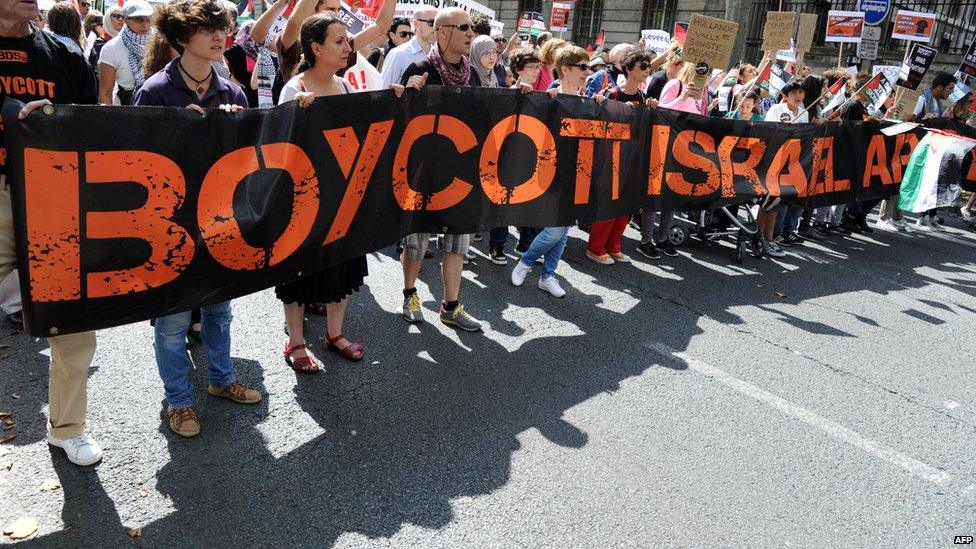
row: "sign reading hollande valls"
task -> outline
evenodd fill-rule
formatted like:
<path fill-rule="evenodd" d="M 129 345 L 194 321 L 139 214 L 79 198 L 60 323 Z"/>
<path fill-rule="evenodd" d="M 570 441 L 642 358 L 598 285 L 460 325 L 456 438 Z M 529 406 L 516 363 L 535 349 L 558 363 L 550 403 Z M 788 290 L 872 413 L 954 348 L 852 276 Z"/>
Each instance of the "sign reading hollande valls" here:
<path fill-rule="evenodd" d="M 857 10 L 864 13 L 865 25 L 878 25 L 886 19 L 889 14 L 891 5 L 890 0 L 859 0 Z"/>

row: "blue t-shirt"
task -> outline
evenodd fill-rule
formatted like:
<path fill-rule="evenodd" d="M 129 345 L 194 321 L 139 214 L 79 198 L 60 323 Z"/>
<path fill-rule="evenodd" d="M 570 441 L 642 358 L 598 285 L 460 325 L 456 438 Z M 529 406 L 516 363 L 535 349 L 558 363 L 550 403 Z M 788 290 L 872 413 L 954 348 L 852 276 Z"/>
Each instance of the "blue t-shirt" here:
<path fill-rule="evenodd" d="M 240 87 L 218 76 L 211 67 L 212 75 L 209 87 L 202 98 L 198 98 L 197 94 L 187 86 L 180 72 L 178 58 L 169 62 L 164 69 L 153 75 L 134 94 L 132 104 L 139 106 L 162 106 L 185 107 L 193 103 L 204 108 L 215 108 L 223 104 L 233 104 L 248 108 L 248 100 Z"/>

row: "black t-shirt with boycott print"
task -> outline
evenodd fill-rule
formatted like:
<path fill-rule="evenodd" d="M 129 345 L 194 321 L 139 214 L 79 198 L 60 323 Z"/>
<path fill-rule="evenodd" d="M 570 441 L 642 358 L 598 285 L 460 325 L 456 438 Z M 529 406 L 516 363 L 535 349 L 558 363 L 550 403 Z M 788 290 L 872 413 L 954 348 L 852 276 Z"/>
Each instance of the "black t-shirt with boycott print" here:
<path fill-rule="evenodd" d="M 0 38 L 0 105 L 8 97 L 25 102 L 47 99 L 54 103 L 97 104 L 97 84 L 93 70 L 81 54 L 70 50 L 48 33 L 32 26 L 30 35 L 19 38 Z M 6 174 L 6 151 L 3 130 L 3 122 L 0 118 L 0 174 Z"/>

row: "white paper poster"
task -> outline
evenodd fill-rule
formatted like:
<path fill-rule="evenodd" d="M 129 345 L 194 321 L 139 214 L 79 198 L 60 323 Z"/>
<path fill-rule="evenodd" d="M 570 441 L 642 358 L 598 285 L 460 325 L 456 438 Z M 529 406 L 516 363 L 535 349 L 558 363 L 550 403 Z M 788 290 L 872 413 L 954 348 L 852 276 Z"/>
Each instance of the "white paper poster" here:
<path fill-rule="evenodd" d="M 383 80 L 380 72 L 375 69 L 362 54 L 357 53 L 357 63 L 344 74 L 344 77 L 355 91 L 359 92 L 366 91 L 374 91 L 383 89 Z"/>
<path fill-rule="evenodd" d="M 671 40 L 671 36 L 668 32 L 661 30 L 641 30 L 642 38 L 645 42 L 645 48 L 658 54 L 662 53 L 666 51 Z"/>

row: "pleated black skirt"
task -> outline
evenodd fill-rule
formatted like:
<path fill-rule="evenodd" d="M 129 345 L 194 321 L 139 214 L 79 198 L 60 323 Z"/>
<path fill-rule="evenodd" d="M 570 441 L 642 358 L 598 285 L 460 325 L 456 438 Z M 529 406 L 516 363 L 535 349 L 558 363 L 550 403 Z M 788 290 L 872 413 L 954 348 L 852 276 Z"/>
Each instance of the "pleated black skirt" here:
<path fill-rule="evenodd" d="M 333 266 L 275 287 L 276 297 L 284 303 L 315 304 L 339 302 L 361 288 L 368 273 L 368 269 L 366 255 Z"/>

